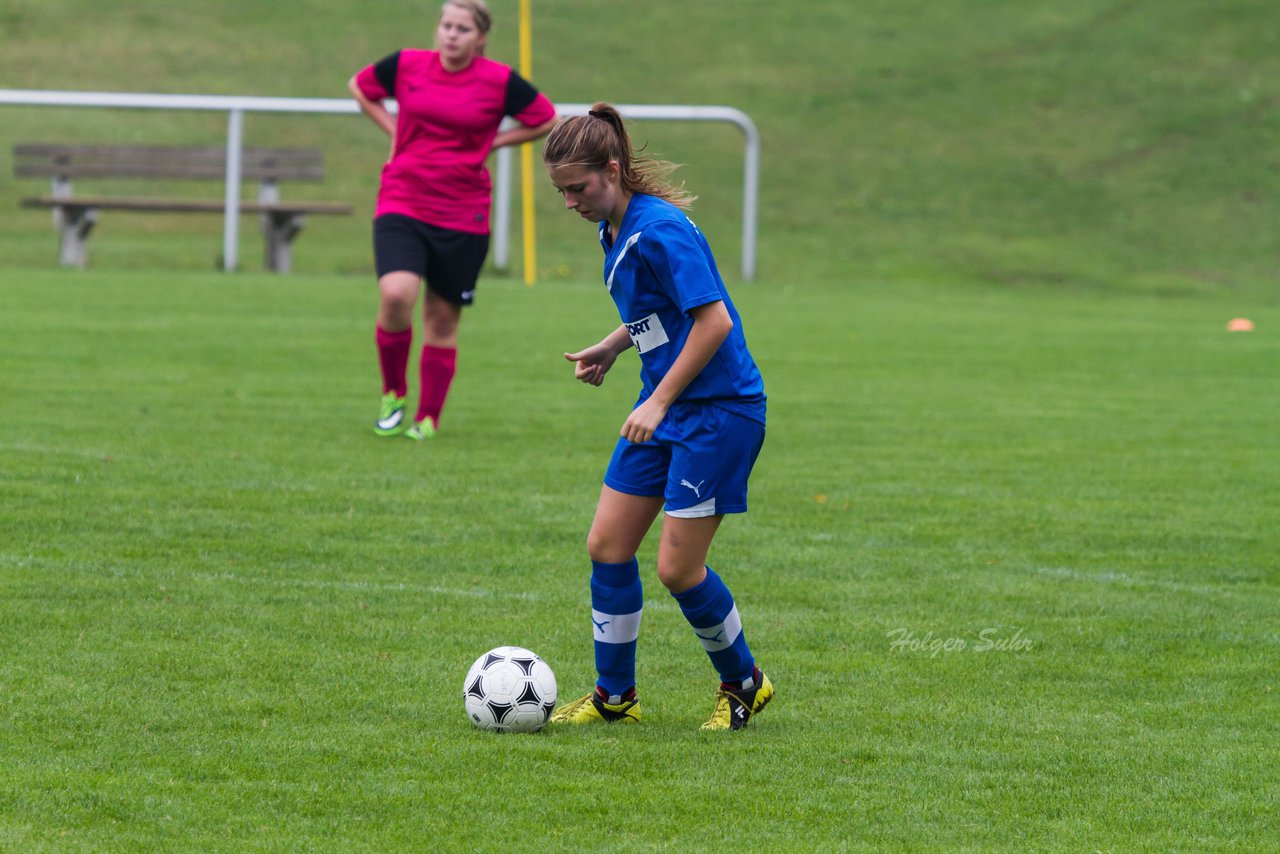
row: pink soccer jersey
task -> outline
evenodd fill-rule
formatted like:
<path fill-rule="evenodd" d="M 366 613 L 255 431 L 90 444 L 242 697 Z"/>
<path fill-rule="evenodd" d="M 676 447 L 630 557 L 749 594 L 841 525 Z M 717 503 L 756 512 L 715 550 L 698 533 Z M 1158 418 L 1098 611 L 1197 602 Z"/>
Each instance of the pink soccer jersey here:
<path fill-rule="evenodd" d="M 355 79 L 364 96 L 375 102 L 393 96 L 399 105 L 395 143 L 391 160 L 383 167 L 375 215 L 402 214 L 438 227 L 479 234 L 488 234 L 492 184 L 485 163 L 503 116 L 511 116 L 526 126 L 536 126 L 552 119 L 556 111 L 548 99 L 506 65 L 477 56 L 467 68 L 457 73 L 445 71 L 436 51 L 403 49 L 361 70 Z"/>

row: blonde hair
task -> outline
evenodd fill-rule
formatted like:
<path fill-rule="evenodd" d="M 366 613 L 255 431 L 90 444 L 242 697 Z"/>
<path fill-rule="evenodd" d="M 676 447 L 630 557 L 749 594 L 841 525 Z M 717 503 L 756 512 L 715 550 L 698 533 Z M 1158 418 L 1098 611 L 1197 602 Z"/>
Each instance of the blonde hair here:
<path fill-rule="evenodd" d="M 484 0 L 446 0 L 441 8 L 441 15 L 448 6 L 456 7 L 470 14 L 481 35 L 487 35 L 492 27 L 492 14 Z M 484 47 L 482 44 L 478 51 L 480 55 L 484 55 Z"/>
<path fill-rule="evenodd" d="M 612 160 L 619 164 L 621 187 L 630 192 L 656 196 L 680 208 L 688 208 L 697 197 L 685 190 L 683 184 L 676 186 L 664 179 L 679 166 L 670 162 L 643 157 L 634 148 L 620 113 L 611 104 L 601 102 L 593 105 L 587 116 L 570 117 L 557 124 L 544 143 L 543 160 L 549 166 L 556 167 L 574 165 L 602 172 Z"/>

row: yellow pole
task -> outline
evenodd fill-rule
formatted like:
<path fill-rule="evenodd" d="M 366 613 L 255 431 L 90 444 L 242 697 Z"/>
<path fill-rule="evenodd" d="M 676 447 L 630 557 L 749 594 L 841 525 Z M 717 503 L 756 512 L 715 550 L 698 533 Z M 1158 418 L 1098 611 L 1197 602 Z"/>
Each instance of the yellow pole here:
<path fill-rule="evenodd" d="M 533 143 L 527 143 L 521 146 L 523 243 L 523 263 L 524 281 L 527 286 L 533 286 L 536 281 L 536 238 L 533 179 Z M 520 72 L 525 79 L 532 81 L 532 0 L 520 0 L 519 52 Z"/>

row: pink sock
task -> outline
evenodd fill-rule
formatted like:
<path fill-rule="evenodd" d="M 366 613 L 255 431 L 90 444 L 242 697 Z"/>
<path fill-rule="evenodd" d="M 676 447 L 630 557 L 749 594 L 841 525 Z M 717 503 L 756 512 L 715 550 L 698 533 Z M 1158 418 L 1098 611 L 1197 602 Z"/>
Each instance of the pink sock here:
<path fill-rule="evenodd" d="M 388 332 L 380 327 L 376 327 L 376 342 L 383 381 L 383 394 L 393 392 L 400 397 L 407 396 L 407 365 L 412 343 L 412 327 L 398 332 Z"/>
<path fill-rule="evenodd" d="M 457 348 L 446 348 L 424 345 L 420 363 L 421 397 L 417 415 L 415 420 L 420 422 L 430 417 L 434 426 L 438 427 L 444 403 L 456 371 Z"/>

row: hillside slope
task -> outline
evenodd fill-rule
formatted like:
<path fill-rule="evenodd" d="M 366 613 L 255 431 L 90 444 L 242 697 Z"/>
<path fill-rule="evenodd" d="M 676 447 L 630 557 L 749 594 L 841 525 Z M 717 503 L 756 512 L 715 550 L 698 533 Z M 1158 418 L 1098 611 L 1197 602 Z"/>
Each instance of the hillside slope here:
<path fill-rule="evenodd" d="M 1264 294 L 1276 292 L 1280 241 L 1270 223 L 1280 220 L 1280 118 L 1277 112 L 1280 23 L 1264 1 L 1087 0 L 1067 6 L 1047 0 L 963 0 L 957 3 L 816 0 L 801 7 L 757 0 L 723 6 L 655 0 L 624 20 L 599 1 L 535 3 L 535 83 L 562 102 L 721 103 L 743 108 L 759 124 L 765 144 L 760 254 L 762 279 L 800 282 L 816 278 L 848 281 L 942 275 L 993 283 L 1177 293 L 1227 289 Z M 349 73 L 401 45 L 429 45 L 436 12 L 420 4 L 193 0 L 180 6 L 148 0 L 104 5 L 82 0 L 14 0 L 0 14 L 0 84 L 6 87 L 342 97 Z M 0 107 L 0 248 L 10 263 L 47 265 L 53 256 L 47 221 L 11 201 L 37 187 L 12 181 L 8 150 L 25 139 L 210 142 L 225 133 L 222 116 Z M 702 198 L 695 214 L 718 246 L 729 275 L 737 274 L 742 142 L 730 127 L 652 123 L 636 133 L 655 153 L 686 164 L 682 176 Z M 361 119 L 257 116 L 246 130 L 253 143 L 322 145 L 333 173 L 322 194 L 355 202 L 367 216 L 384 143 Z M 134 218 L 102 225 L 99 264 L 207 266 L 212 222 Z M 297 253 L 300 268 L 362 272 L 369 266 L 364 223 L 314 222 Z M 537 176 L 543 275 L 576 275 L 595 263 L 582 249 L 581 224 L 557 214 L 558 199 Z M 515 62 L 516 1 L 493 0 L 497 23 L 489 55 Z M 171 235 L 168 247 L 152 250 L 151 234 Z"/>

